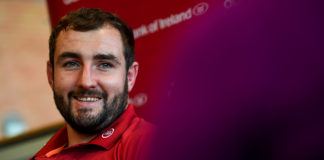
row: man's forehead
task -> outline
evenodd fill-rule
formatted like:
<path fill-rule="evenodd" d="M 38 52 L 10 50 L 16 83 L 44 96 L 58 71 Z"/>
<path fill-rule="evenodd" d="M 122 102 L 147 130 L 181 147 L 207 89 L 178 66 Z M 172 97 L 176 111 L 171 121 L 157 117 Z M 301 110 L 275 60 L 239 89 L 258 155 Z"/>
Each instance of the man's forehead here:
<path fill-rule="evenodd" d="M 118 29 L 109 24 L 108 24 L 96 29 L 85 31 L 81 31 L 75 30 L 71 28 L 68 28 L 61 31 L 58 36 L 57 41 L 62 40 L 74 40 L 93 41 L 103 40 L 110 39 L 115 39 L 116 42 L 122 42 L 122 38 L 120 33 Z"/>
<path fill-rule="evenodd" d="M 118 30 L 113 27 L 110 25 L 106 25 L 102 27 L 95 30 L 83 31 L 77 31 L 70 29 L 61 31 L 57 39 L 56 46 L 55 56 L 63 52 L 69 51 L 70 52 L 80 52 L 90 50 L 94 52 L 105 53 L 115 53 L 117 57 L 123 56 L 123 45 L 121 36 Z M 119 52 L 121 55 L 118 54 Z"/>

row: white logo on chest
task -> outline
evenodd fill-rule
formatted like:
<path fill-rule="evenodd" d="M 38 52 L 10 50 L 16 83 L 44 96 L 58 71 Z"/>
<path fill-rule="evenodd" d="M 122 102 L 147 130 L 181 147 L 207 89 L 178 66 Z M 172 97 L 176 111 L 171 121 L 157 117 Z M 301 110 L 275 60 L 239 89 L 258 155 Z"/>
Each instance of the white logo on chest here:
<path fill-rule="evenodd" d="M 111 136 L 114 132 L 114 128 L 112 128 L 106 131 L 102 134 L 102 138 L 107 138 Z"/>

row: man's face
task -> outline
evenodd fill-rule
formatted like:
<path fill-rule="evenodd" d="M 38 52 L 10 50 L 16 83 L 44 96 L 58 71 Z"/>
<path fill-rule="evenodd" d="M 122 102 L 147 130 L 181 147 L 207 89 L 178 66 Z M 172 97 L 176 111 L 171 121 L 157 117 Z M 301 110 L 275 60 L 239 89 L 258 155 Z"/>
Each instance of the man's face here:
<path fill-rule="evenodd" d="M 49 82 L 53 90 L 55 102 L 60 112 L 70 126 L 79 132 L 84 133 L 96 133 L 107 127 L 111 123 L 124 111 L 127 106 L 128 93 L 132 88 L 135 82 L 138 64 L 135 61 L 126 73 L 126 62 L 123 53 L 123 46 L 121 37 L 118 30 L 109 25 L 107 25 L 99 29 L 85 32 L 74 31 L 74 30 L 61 31 L 57 39 L 56 48 L 54 55 L 54 69 L 48 61 L 48 68 L 47 72 Z"/>

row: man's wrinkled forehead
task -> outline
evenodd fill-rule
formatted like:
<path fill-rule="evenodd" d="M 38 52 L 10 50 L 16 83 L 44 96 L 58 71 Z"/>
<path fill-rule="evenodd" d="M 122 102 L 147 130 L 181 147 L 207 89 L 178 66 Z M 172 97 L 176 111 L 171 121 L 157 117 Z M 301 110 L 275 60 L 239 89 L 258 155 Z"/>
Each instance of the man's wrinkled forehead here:
<path fill-rule="evenodd" d="M 57 37 L 55 47 L 55 53 L 57 53 L 57 49 L 60 44 L 61 43 L 65 43 L 68 41 L 72 42 L 77 40 L 78 41 L 83 40 L 81 41 L 89 42 L 93 42 L 101 40 L 104 41 L 108 38 L 104 36 L 97 36 L 100 35 L 104 35 L 107 31 L 112 35 L 108 37 L 112 38 L 114 38 L 114 45 L 117 46 L 121 45 L 123 56 L 124 54 L 124 45 L 123 41 L 122 36 L 119 30 L 110 24 L 108 23 L 107 23 L 102 26 L 98 28 L 86 31 L 80 31 L 76 30 L 72 27 L 67 27 L 67 28 L 60 31 Z M 80 34 L 80 33 L 84 33 L 85 34 Z"/>
<path fill-rule="evenodd" d="M 56 48 L 54 58 L 56 60 L 58 56 L 64 52 L 68 52 L 81 53 L 89 51 L 94 52 L 106 54 L 104 53 L 115 53 L 116 57 L 120 57 L 120 59 L 125 59 L 123 53 L 124 49 L 121 36 L 119 31 L 110 25 L 105 26 L 95 30 L 85 31 L 76 31 L 71 29 L 67 30 L 64 30 L 60 32 L 56 42 Z"/>

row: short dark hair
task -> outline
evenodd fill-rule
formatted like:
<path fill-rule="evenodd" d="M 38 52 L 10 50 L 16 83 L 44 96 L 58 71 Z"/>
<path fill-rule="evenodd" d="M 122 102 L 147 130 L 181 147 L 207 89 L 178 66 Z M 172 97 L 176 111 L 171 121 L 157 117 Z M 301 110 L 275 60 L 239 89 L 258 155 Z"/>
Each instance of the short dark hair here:
<path fill-rule="evenodd" d="M 91 8 L 81 8 L 71 12 L 64 16 L 59 22 L 53 29 L 50 36 L 49 41 L 49 54 L 50 62 L 54 69 L 54 54 L 56 46 L 56 41 L 59 34 L 62 30 L 68 30 L 70 29 L 83 32 L 98 29 L 108 24 L 114 27 L 120 32 L 124 48 L 123 51 L 126 63 L 126 70 L 130 69 L 129 68 L 135 60 L 134 45 L 134 38 L 132 29 L 123 21 L 116 15 L 108 12 L 103 11 L 99 9 Z"/>

